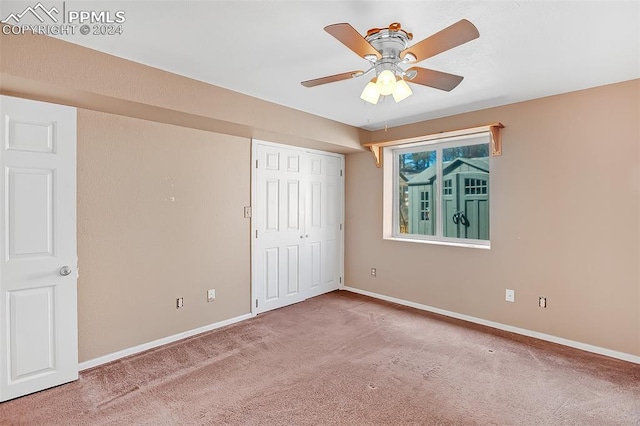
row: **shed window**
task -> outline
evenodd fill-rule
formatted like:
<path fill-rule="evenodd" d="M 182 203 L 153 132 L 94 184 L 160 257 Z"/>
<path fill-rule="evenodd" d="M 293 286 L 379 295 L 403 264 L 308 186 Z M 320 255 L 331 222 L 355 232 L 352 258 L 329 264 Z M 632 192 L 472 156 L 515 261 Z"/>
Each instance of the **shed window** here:
<path fill-rule="evenodd" d="M 487 181 L 482 179 L 465 178 L 465 195 L 480 194 L 487 194 Z"/>
<path fill-rule="evenodd" d="M 423 220 L 429 220 L 429 192 L 425 191 L 420 191 L 420 219 Z"/>
<path fill-rule="evenodd" d="M 390 147 L 384 149 L 384 156 L 391 155 L 394 161 L 384 161 L 393 167 L 392 173 L 385 173 L 385 188 L 393 188 L 392 195 L 385 189 L 385 199 L 391 195 L 396 202 L 391 203 L 385 202 L 385 206 L 394 207 L 390 215 L 385 213 L 385 220 L 392 219 L 390 236 L 385 233 L 385 238 L 489 247 L 490 238 L 490 146 L 488 133 L 477 134 Z"/>
<path fill-rule="evenodd" d="M 452 193 L 452 184 L 451 180 L 446 180 L 448 181 L 444 181 L 443 186 L 443 194 L 446 195 L 451 195 Z"/>

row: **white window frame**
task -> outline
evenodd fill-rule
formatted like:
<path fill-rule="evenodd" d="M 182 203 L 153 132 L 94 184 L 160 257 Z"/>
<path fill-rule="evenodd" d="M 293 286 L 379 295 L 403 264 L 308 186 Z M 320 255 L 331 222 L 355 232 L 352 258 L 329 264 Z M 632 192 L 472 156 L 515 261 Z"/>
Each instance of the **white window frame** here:
<path fill-rule="evenodd" d="M 443 237 L 442 204 L 442 196 L 441 179 L 434 192 L 434 196 L 430 203 L 439 209 L 435 212 L 436 220 L 436 235 L 399 234 L 398 206 L 399 202 L 399 181 L 398 164 L 399 155 L 409 152 L 415 152 L 419 147 L 425 150 L 435 150 L 437 155 L 436 170 L 437 175 L 442 176 L 442 150 L 451 147 L 486 144 L 491 148 L 491 137 L 490 132 L 483 132 L 468 135 L 449 137 L 396 145 L 383 148 L 383 207 L 383 239 L 397 241 L 486 249 L 490 249 L 491 240 L 484 240 L 448 237 Z M 492 173 L 489 172 L 489 214 L 490 230 L 494 228 L 491 226 L 493 189 L 492 178 Z M 493 157 L 489 154 L 489 168 L 491 171 Z"/>

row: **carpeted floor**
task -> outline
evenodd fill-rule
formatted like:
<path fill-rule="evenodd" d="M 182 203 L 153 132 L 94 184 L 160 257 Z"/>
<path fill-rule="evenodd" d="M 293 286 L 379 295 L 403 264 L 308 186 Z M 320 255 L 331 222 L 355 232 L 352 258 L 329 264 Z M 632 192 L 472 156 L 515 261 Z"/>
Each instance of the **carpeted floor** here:
<path fill-rule="evenodd" d="M 6 425 L 451 425 L 640 425 L 640 366 L 439 316 L 345 292 L 335 292 L 265 314 L 246 321 L 82 372 L 79 381 L 0 404 L 0 424 Z"/>

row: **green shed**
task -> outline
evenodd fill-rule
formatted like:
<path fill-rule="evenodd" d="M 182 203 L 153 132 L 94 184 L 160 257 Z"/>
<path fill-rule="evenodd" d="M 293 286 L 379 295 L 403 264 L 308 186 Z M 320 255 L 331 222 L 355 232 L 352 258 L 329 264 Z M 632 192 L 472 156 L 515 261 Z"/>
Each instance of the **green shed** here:
<path fill-rule="evenodd" d="M 489 157 L 480 157 L 478 158 L 457 158 L 451 161 L 443 163 L 443 177 L 442 196 L 444 221 L 443 222 L 443 236 L 447 237 L 489 240 Z M 436 166 L 432 165 L 413 177 L 407 182 L 408 188 L 408 228 L 410 234 L 435 235 L 436 212 L 438 211 L 436 204 Z"/>

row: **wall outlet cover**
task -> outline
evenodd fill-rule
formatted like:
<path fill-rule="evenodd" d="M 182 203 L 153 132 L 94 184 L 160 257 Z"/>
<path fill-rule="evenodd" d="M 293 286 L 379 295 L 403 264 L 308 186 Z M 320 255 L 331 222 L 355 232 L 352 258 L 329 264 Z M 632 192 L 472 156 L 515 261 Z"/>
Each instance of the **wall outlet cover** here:
<path fill-rule="evenodd" d="M 506 289 L 505 298 L 506 301 L 511 302 L 515 302 L 515 291 L 511 289 Z"/>

